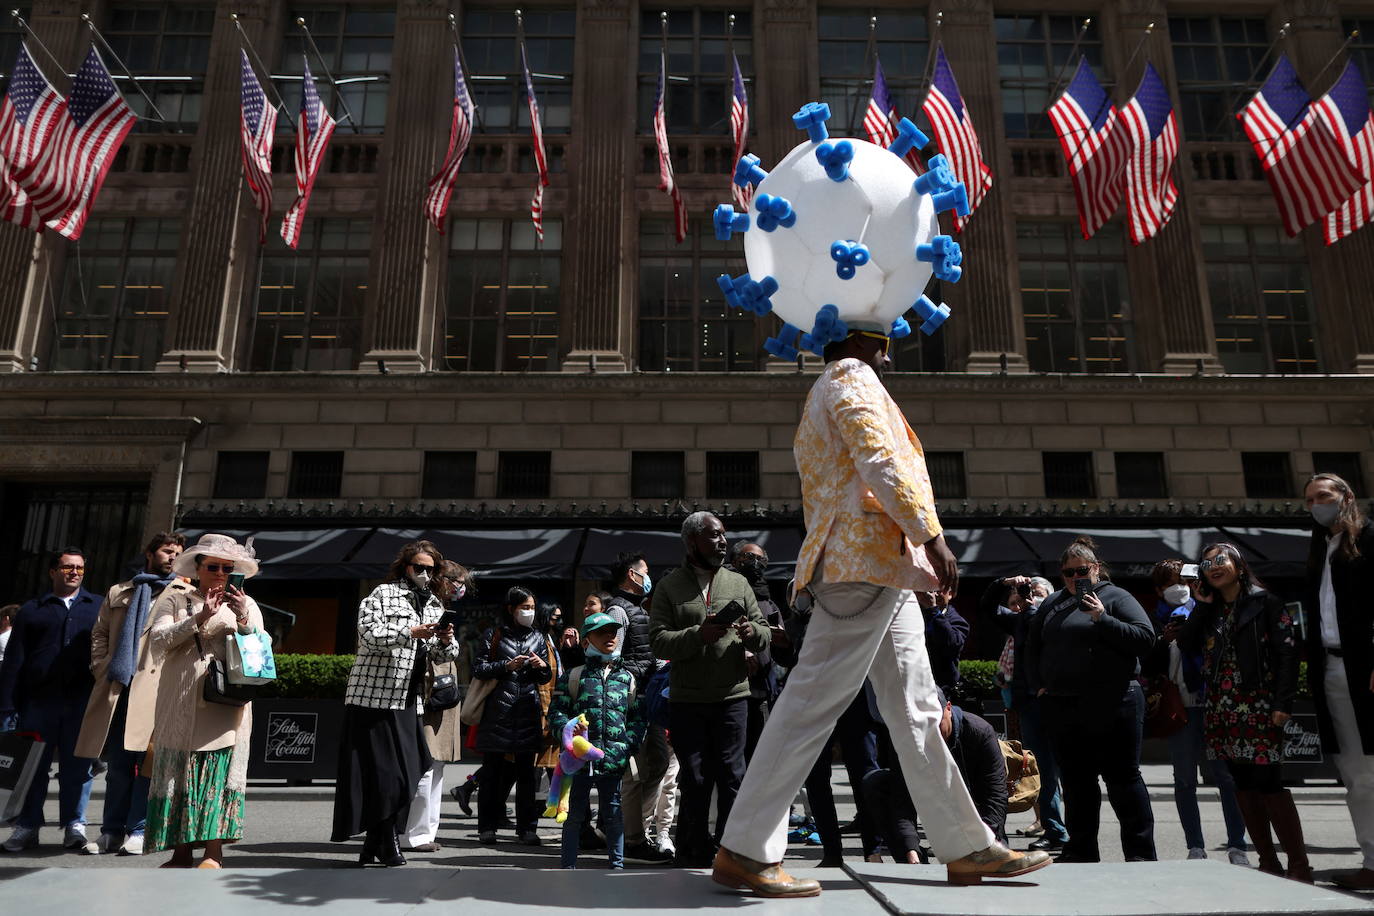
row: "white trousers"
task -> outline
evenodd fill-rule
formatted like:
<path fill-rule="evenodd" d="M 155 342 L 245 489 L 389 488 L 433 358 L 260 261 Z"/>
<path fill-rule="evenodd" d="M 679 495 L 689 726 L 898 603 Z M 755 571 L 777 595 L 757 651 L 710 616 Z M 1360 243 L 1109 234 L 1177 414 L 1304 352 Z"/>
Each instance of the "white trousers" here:
<path fill-rule="evenodd" d="M 1333 757 L 1347 790 L 1346 802 L 1352 819 L 1356 839 L 1362 852 L 1364 868 L 1374 870 L 1374 757 L 1363 754 L 1360 732 L 1350 695 L 1351 690 L 1343 660 L 1328 656 L 1324 679 L 1325 695 L 1340 751 Z M 1368 684 L 1362 684 L 1355 689 L 1368 690 Z"/>
<path fill-rule="evenodd" d="M 729 818 L 720 845 L 738 854 L 767 863 L 781 862 L 786 851 L 789 807 L 833 730 L 839 716 L 860 690 L 866 676 L 872 683 L 879 710 L 889 730 L 914 806 L 920 812 L 935 854 L 946 863 L 992 845 L 996 838 L 981 820 L 938 727 L 942 715 L 925 645 L 923 616 L 912 591 L 859 583 L 813 583 L 811 589 L 816 599 L 798 666 L 792 671 L 766 725 Z"/>
<path fill-rule="evenodd" d="M 665 839 L 670 840 L 675 820 L 679 791 L 677 783 L 679 764 L 674 753 L 669 749 L 667 768 L 658 788 L 658 794 L 651 814 L 648 820 L 652 822 L 660 845 Z"/>
<path fill-rule="evenodd" d="M 415 795 L 410 806 L 406 827 L 402 839 L 402 846 L 413 848 L 433 842 L 436 837 L 440 821 L 441 805 L 444 793 L 444 763 L 436 761 L 431 768 L 420 778 Z"/>

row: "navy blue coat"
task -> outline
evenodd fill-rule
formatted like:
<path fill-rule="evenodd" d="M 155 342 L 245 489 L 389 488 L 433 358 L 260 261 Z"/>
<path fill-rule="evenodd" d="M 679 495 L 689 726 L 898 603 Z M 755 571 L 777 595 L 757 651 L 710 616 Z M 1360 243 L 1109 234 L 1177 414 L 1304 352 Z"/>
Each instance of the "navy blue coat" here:
<path fill-rule="evenodd" d="M 101 604 L 101 598 L 82 588 L 78 590 L 70 608 L 50 592 L 23 605 L 17 613 L 0 673 L 0 711 L 22 711 L 36 702 L 59 701 L 86 703 L 93 685 L 91 670 L 91 635 Z"/>

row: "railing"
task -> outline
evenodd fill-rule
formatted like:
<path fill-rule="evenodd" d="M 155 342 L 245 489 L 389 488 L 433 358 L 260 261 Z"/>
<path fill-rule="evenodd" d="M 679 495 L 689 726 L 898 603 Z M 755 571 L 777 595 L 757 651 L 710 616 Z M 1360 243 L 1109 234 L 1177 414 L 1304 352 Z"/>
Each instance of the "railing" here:
<path fill-rule="evenodd" d="M 146 135 L 130 134 L 116 156 L 111 168 L 112 173 L 184 173 L 189 171 L 189 163 L 195 135 Z"/>
<path fill-rule="evenodd" d="M 1019 178 L 1061 178 L 1067 175 L 1061 150 L 1056 140 L 1013 140 L 1009 142 L 1011 154 L 1013 176 Z"/>
<path fill-rule="evenodd" d="M 733 144 L 728 138 L 717 137 L 679 138 L 669 142 L 674 174 L 732 174 L 735 165 Z M 654 139 L 641 137 L 639 142 L 641 159 L 641 173 L 657 175 L 659 171 L 657 146 Z"/>
<path fill-rule="evenodd" d="M 1185 149 L 1187 162 L 1191 168 L 1194 179 L 1202 181 L 1263 181 L 1263 172 L 1259 161 L 1248 144 L 1228 143 L 1189 143 Z"/>
<path fill-rule="evenodd" d="M 324 174 L 371 174 L 376 173 L 383 139 L 380 135 L 349 135 L 336 133 L 330 141 L 321 170 Z M 289 137 L 283 137 L 274 143 L 272 154 L 272 173 L 294 175 L 294 140 Z"/>

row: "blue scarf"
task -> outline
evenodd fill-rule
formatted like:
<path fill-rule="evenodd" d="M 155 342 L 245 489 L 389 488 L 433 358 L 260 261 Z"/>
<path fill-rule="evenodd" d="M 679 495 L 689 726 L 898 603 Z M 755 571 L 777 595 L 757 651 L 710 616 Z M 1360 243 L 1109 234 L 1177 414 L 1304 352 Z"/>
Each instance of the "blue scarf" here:
<path fill-rule="evenodd" d="M 131 580 L 135 587 L 117 642 L 113 649 L 107 671 L 107 680 L 129 686 L 137 666 L 137 653 L 140 636 L 146 624 L 154 594 L 153 588 L 156 584 L 158 594 L 176 578 L 172 573 L 165 578 L 157 574 L 144 572 L 137 575 Z"/>

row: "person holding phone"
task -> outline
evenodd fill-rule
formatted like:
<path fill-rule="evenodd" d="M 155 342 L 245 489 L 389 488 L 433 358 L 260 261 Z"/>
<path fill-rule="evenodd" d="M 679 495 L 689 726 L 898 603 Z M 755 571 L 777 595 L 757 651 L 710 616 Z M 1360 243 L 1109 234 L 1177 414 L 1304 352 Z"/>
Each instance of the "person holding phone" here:
<path fill-rule="evenodd" d="M 1126 861 L 1155 861 L 1154 816 L 1139 766 L 1145 696 L 1138 682 L 1139 660 L 1155 645 L 1155 632 L 1147 613 L 1129 593 L 1109 581 L 1093 540 L 1079 536 L 1060 556 L 1064 587 L 1046 598 L 1031 621 L 1026 640 L 1025 663 L 1028 685 L 1040 699 L 1040 708 L 1059 770 L 1068 835 L 1060 862 L 1099 862 L 1098 838 L 1101 802 L 1100 777 L 1106 785 L 1108 798 L 1120 822 L 1122 851 Z"/>
<path fill-rule="evenodd" d="M 357 623 L 358 647 L 346 690 L 331 840 L 342 843 L 361 833 L 366 834 L 358 865 L 378 862 L 389 867 L 407 864 L 398 844 L 397 829 L 405 827 L 413 796 L 433 762 L 420 716 L 420 704 L 430 661 L 457 660 L 460 650 L 451 626 L 438 627 L 445 607 L 433 589 L 443 557 L 433 543 L 424 540 L 405 543 L 392 563 L 388 577 L 360 604 Z"/>

